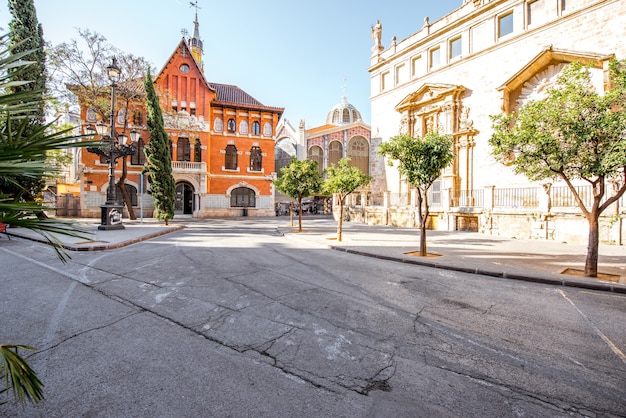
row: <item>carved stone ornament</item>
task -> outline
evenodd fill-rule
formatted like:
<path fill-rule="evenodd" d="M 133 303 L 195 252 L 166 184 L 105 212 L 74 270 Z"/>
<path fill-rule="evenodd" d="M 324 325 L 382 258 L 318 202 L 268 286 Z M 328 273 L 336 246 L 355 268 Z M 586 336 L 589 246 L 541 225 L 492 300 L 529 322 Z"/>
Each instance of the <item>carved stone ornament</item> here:
<path fill-rule="evenodd" d="M 463 106 L 461 110 L 460 119 L 460 128 L 463 130 L 471 130 L 473 126 L 473 120 L 470 120 L 469 117 L 470 108 L 466 106 Z"/>
<path fill-rule="evenodd" d="M 405 114 L 403 114 L 400 121 L 399 134 L 408 134 L 408 116 L 405 112 Z"/>
<path fill-rule="evenodd" d="M 164 114 L 163 117 L 165 127 L 169 129 L 182 129 L 192 131 L 203 131 L 207 130 L 207 125 L 202 117 L 197 117 L 193 115 L 190 115 L 186 112 L 182 111 L 174 115 L 168 114 Z"/>
<path fill-rule="evenodd" d="M 524 83 L 519 97 L 517 101 L 517 105 L 520 106 L 532 100 L 540 100 L 545 98 L 548 89 L 554 86 L 562 69 L 568 64 L 565 63 L 561 63 L 556 65 L 551 65 L 542 71 L 536 74 L 530 79 Z"/>

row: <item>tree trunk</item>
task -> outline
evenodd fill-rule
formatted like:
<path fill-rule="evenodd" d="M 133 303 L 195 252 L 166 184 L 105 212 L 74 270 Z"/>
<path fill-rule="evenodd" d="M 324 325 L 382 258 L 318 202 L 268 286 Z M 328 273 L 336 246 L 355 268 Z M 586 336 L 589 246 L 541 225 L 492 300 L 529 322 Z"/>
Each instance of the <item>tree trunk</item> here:
<path fill-rule="evenodd" d="M 342 230 L 343 216 L 344 204 L 344 200 L 341 196 L 340 199 L 340 215 L 338 220 L 337 235 L 337 241 L 340 242 L 342 241 Z"/>
<path fill-rule="evenodd" d="M 131 200 L 130 195 L 124 186 L 125 184 L 125 180 L 127 176 L 127 161 L 125 156 L 122 160 L 122 174 L 118 180 L 118 184 L 122 194 L 126 207 L 128 211 L 129 217 L 132 221 L 137 219 L 133 209 Z"/>
<path fill-rule="evenodd" d="M 302 232 L 302 197 L 299 197 L 298 199 L 299 211 L 298 215 L 299 221 L 299 227 L 298 232 Z"/>
<path fill-rule="evenodd" d="M 421 189 L 417 188 L 418 195 L 417 199 L 418 207 L 418 220 L 420 228 L 420 247 L 419 254 L 423 257 L 427 256 L 426 228 L 427 221 L 428 215 L 428 206 L 423 197 Z"/>
<path fill-rule="evenodd" d="M 588 216 L 589 232 L 587 252 L 584 274 L 587 277 L 597 277 L 598 256 L 599 246 L 599 214 L 595 208 Z"/>

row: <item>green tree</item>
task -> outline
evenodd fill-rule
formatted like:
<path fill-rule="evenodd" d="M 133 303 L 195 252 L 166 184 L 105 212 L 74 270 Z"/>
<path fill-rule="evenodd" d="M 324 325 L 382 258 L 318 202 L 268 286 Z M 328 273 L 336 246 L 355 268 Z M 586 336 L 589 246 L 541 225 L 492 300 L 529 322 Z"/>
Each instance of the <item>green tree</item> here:
<path fill-rule="evenodd" d="M 337 241 L 342 242 L 342 227 L 345 198 L 358 188 L 366 185 L 371 181 L 371 177 L 364 174 L 360 169 L 349 165 L 350 158 L 344 158 L 339 161 L 338 166 L 331 166 L 326 171 L 326 180 L 324 181 L 322 189 L 325 194 L 334 194 L 339 198 L 340 212 L 338 217 L 337 236 Z"/>
<path fill-rule="evenodd" d="M 23 58 L 31 51 L 14 53 L 9 49 L 8 35 L 0 35 L 0 222 L 13 227 L 28 228 L 41 234 L 54 248 L 62 261 L 67 261 L 55 234 L 62 234 L 86 238 L 85 234 L 79 229 L 67 222 L 51 219 L 41 219 L 36 216 L 47 207 L 39 202 L 18 200 L 2 186 L 11 185 L 10 190 L 22 187 L 22 179 L 38 179 L 54 174 L 55 167 L 47 163 L 48 154 L 52 151 L 75 147 L 77 137 L 67 135 L 71 130 L 54 130 L 51 125 L 33 124 L 38 109 L 42 107 L 42 97 L 40 92 L 32 90 L 14 91 L 9 87 L 22 86 L 26 84 L 21 76 L 20 69 L 26 69 L 30 63 Z M 43 399 L 42 384 L 28 364 L 18 353 L 18 349 L 32 349 L 26 346 L 10 344 L 0 344 L 0 382 L 4 382 L 4 389 L 0 389 L 0 394 L 12 392 L 17 399 L 36 403 Z M 94 145 L 86 141 L 77 144 L 81 146 Z"/>
<path fill-rule="evenodd" d="M 13 93 L 26 92 L 29 96 L 35 94 L 38 102 L 31 110 L 33 117 L 25 128 L 35 130 L 44 122 L 44 114 L 45 104 L 43 100 L 46 90 L 46 76 L 44 43 L 42 26 L 38 22 L 36 11 L 33 0 L 9 0 L 8 5 L 12 18 L 9 24 L 9 47 L 12 54 L 24 53 L 22 59 L 30 62 L 30 66 L 14 68 L 9 67 L 7 71 L 12 74 L 14 81 L 24 81 L 7 87 L 7 91 Z M 41 177 L 24 177 L 19 179 L 19 187 L 8 183 L 3 183 L 2 187 L 6 193 L 12 195 L 17 200 L 33 201 L 41 192 L 45 186 L 45 179 Z M 45 216 L 42 211 L 39 216 Z"/>
<path fill-rule="evenodd" d="M 431 130 L 424 138 L 415 138 L 405 134 L 392 137 L 390 141 L 381 143 L 378 154 L 389 158 L 388 164 L 392 166 L 394 160 L 399 161 L 399 171 L 417 191 L 418 221 L 420 228 L 420 256 L 427 256 L 426 235 L 426 227 L 429 213 L 428 190 L 441 173 L 452 161 L 454 157 L 452 146 L 453 141 L 451 135 L 444 135 Z"/>
<path fill-rule="evenodd" d="M 599 234 L 599 218 L 603 211 L 618 200 L 626 191 L 626 95 L 626 62 L 613 60 L 610 64 L 610 78 L 613 88 L 607 92 L 598 93 L 592 83 L 588 69 L 579 63 L 573 63 L 564 68 L 553 87 L 547 90 L 545 99 L 528 102 L 514 113 L 492 116 L 494 132 L 489 141 L 494 156 L 504 163 L 511 164 L 516 173 L 525 175 L 531 180 L 562 179 L 573 195 L 589 226 L 587 253 L 584 274 L 589 277 L 597 277 Z M 592 185 L 593 197 L 592 202 L 586 203 L 574 184 L 574 180 L 582 180 Z M 607 186 L 609 182 L 617 187 L 613 196 L 607 196 Z"/>
<path fill-rule="evenodd" d="M 147 124 L 150 135 L 149 143 L 145 150 L 147 164 L 146 171 L 149 175 L 148 180 L 150 186 L 151 194 L 154 199 L 157 218 L 164 221 L 166 225 L 174 216 L 175 182 L 172 172 L 172 159 L 170 147 L 170 139 L 164 128 L 162 112 L 149 69 L 145 75 L 144 86 L 146 94 Z"/>
<path fill-rule="evenodd" d="M 320 191 L 323 180 L 318 168 L 317 162 L 312 160 L 298 160 L 294 157 L 288 166 L 282 167 L 277 178 L 274 183 L 277 190 L 297 200 L 300 209 L 302 208 L 302 199 L 312 195 Z M 299 227 L 298 232 L 302 232 L 302 209 L 299 213 Z"/>
<path fill-rule="evenodd" d="M 9 87 L 7 91 L 15 93 L 25 91 L 38 96 L 43 100 L 46 90 L 46 74 L 44 42 L 42 25 L 38 23 L 36 11 L 33 0 L 8 0 L 8 7 L 13 19 L 9 23 L 9 34 L 10 41 L 9 45 L 12 54 L 26 52 L 24 59 L 33 63 L 27 67 L 23 68 L 9 69 L 9 72 L 15 73 L 13 79 L 17 80 L 26 81 L 26 83 Z M 39 104 L 33 109 L 36 122 L 44 123 L 44 101 L 39 99 Z"/>

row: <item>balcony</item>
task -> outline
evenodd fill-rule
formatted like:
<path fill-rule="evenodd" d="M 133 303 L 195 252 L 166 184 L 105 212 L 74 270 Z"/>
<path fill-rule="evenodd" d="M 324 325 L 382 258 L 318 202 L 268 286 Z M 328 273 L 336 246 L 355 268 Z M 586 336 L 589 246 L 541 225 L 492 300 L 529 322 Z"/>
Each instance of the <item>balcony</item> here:
<path fill-rule="evenodd" d="M 206 163 L 204 162 L 175 161 L 172 161 L 172 168 L 174 172 L 181 173 L 199 173 L 206 172 Z"/>

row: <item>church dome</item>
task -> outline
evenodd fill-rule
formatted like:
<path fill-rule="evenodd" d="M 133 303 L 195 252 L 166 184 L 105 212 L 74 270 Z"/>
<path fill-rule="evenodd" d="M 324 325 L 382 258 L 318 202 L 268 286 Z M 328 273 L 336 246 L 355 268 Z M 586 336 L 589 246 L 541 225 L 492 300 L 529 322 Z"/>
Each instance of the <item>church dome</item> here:
<path fill-rule="evenodd" d="M 348 103 L 346 98 L 344 95 L 341 102 L 333 107 L 329 112 L 327 116 L 326 123 L 335 125 L 348 124 L 353 123 L 362 119 L 360 112 L 355 108 L 352 104 Z"/>

